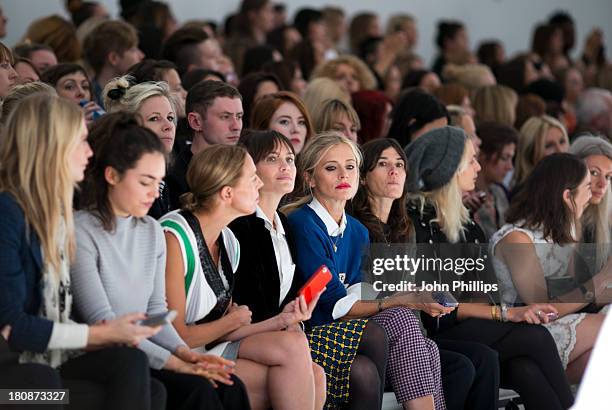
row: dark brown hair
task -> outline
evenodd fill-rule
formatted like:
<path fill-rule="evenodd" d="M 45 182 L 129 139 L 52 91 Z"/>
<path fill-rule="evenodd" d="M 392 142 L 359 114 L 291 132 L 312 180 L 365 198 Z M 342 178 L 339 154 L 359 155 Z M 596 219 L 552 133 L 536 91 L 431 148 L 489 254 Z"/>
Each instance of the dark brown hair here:
<path fill-rule="evenodd" d="M 207 80 L 198 83 L 189 89 L 186 99 L 186 113 L 195 112 L 205 116 L 208 108 L 213 105 L 215 99 L 220 97 L 237 98 L 242 99 L 241 95 L 237 89 L 226 83 L 218 81 Z"/>
<path fill-rule="evenodd" d="M 186 73 L 190 65 L 195 64 L 199 61 L 199 51 L 197 48 L 198 45 L 209 39 L 208 34 L 201 29 L 193 27 L 180 28 L 167 38 L 162 47 L 161 54 L 162 58 L 171 61 L 176 64 L 180 76 Z"/>
<path fill-rule="evenodd" d="M 135 167 L 137 162 L 147 153 L 158 153 L 166 157 L 165 149 L 159 138 L 150 130 L 140 126 L 136 115 L 120 112 L 105 115 L 95 122 L 89 134 L 88 140 L 94 154 L 86 170 L 82 194 L 79 204 L 81 208 L 93 211 L 101 222 L 104 229 L 111 232 L 115 229 L 115 219 L 109 199 L 109 188 L 104 174 L 107 167 L 112 167 L 121 175 Z"/>
<path fill-rule="evenodd" d="M 366 183 L 360 183 L 358 191 L 355 197 L 352 201 L 349 206 L 351 212 L 361 223 L 365 225 L 369 232 L 371 242 L 380 243 L 388 242 L 393 243 L 398 243 L 409 242 L 412 229 L 412 223 L 410 218 L 407 213 L 407 194 L 406 185 L 404 185 L 402 197 L 394 201 L 386 224 L 392 227 L 390 236 L 386 238 L 383 229 L 382 223 L 372 212 L 369 201 L 371 195 Z M 361 177 L 361 181 L 364 182 L 367 174 L 374 170 L 383 151 L 388 148 L 394 148 L 403 160 L 406 170 L 408 162 L 404 151 L 396 140 L 388 138 L 383 138 L 374 140 L 368 142 L 361 147 L 363 155 L 363 160 L 360 171 Z"/>
<path fill-rule="evenodd" d="M 114 21 L 112 20 L 103 22 L 94 29 L 84 40 L 84 56 L 87 61 L 96 74 L 103 68 L 107 57 L 111 52 L 115 52 L 121 55 L 129 49 L 138 45 L 139 40 L 136 30 L 128 23 L 121 21 Z"/>
<path fill-rule="evenodd" d="M 90 80 L 85 69 L 81 65 L 73 63 L 61 63 L 57 65 L 49 68 L 42 73 L 40 77 L 41 81 L 55 87 L 60 79 L 65 76 L 71 74 L 78 72 L 82 73 L 85 77 L 89 83 L 91 89 L 92 89 Z"/>
<path fill-rule="evenodd" d="M 563 200 L 563 192 L 569 188 L 572 203 L 575 207 L 574 197 L 579 185 L 587 175 L 587 167 L 583 160 L 572 154 L 564 153 L 556 153 L 543 158 L 536 166 L 514 198 L 506 214 L 506 221 L 510 223 L 519 224 L 522 228 L 542 230 L 544 238 L 550 238 L 554 243 L 561 244 L 575 242 L 572 233 L 572 226 L 577 222 L 572 212 Z"/>
<path fill-rule="evenodd" d="M 253 159 L 255 164 L 262 160 L 280 146 L 283 145 L 292 153 L 296 155 L 294 148 L 290 141 L 281 133 L 273 130 L 260 131 L 258 130 L 248 130 L 240 137 L 239 144 L 244 146 Z"/>
<path fill-rule="evenodd" d="M 176 65 L 170 61 L 164 60 L 145 59 L 129 68 L 127 73 L 132 77 L 135 84 L 152 81 L 164 81 L 164 74 L 168 71 L 173 69 L 178 71 Z"/>
<path fill-rule="evenodd" d="M 490 159 L 494 157 L 499 158 L 503 151 L 504 147 L 510 144 L 518 145 L 518 131 L 511 127 L 495 122 L 484 122 L 478 126 L 477 133 L 481 140 L 480 152 L 488 159 Z"/>

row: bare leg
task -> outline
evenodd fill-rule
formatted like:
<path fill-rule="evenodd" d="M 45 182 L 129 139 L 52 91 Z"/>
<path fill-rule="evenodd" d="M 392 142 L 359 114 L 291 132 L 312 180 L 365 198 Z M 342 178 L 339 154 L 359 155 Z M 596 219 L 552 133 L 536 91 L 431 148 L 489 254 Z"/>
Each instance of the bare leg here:
<path fill-rule="evenodd" d="M 235 374 L 241 379 L 245 386 L 248 394 L 250 405 L 252 410 L 264 410 L 270 408 L 270 403 L 268 399 L 267 385 L 268 381 L 268 373 L 269 367 L 252 361 L 247 359 L 238 358 L 236 361 Z"/>
<path fill-rule="evenodd" d="M 322 409 L 325 403 L 326 399 L 326 376 L 323 368 L 314 362 L 312 365 L 315 387 L 315 398 L 314 409 L 318 410 Z"/>
<path fill-rule="evenodd" d="M 407 402 L 403 403 L 403 408 L 406 410 L 434 410 L 434 402 L 433 395 L 428 395 L 411 400 Z"/>
<path fill-rule="evenodd" d="M 241 341 L 238 357 L 250 360 L 256 363 L 268 366 L 267 381 L 267 391 L 269 403 L 272 408 L 280 410 L 289 409 L 310 410 L 314 408 L 315 402 L 315 385 L 311 357 L 306 337 L 303 333 L 291 331 L 279 331 L 259 334 L 247 337 Z M 242 375 L 237 372 L 238 376 L 244 379 Z"/>
<path fill-rule="evenodd" d="M 590 352 L 593 348 L 600 329 L 605 318 L 604 314 L 588 314 L 576 328 L 576 343 L 574 348 L 570 354 L 568 366 L 566 372 L 570 383 L 578 383 L 582 377 L 590 356 Z"/>

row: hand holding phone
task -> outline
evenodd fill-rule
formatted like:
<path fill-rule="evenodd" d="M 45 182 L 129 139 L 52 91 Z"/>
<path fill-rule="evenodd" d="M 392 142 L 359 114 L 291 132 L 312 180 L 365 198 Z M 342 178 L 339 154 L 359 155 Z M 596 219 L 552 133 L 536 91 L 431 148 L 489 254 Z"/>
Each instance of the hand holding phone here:
<path fill-rule="evenodd" d="M 332 278 L 331 272 L 329 270 L 326 265 L 322 265 L 311 277 L 306 283 L 298 292 L 298 296 L 304 296 L 306 304 L 309 305 L 310 303 L 317 294 L 322 291 Z"/>
<path fill-rule="evenodd" d="M 451 293 L 446 291 L 435 291 L 431 293 L 432 299 L 441 305 L 445 307 L 457 307 L 459 303 Z"/>
<path fill-rule="evenodd" d="M 139 322 L 139 325 L 144 326 L 153 327 L 162 326 L 167 324 L 171 324 L 176 317 L 178 313 L 174 310 L 170 310 L 170 311 L 150 316 L 143 320 Z"/>

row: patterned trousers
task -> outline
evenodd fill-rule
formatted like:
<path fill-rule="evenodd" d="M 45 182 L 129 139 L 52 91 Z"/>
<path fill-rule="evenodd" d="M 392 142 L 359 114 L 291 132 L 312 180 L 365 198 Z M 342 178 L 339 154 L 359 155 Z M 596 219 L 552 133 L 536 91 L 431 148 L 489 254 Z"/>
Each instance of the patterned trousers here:
<path fill-rule="evenodd" d="M 436 410 L 446 409 L 442 387 L 440 357 L 438 349 L 435 343 L 423 335 L 418 320 L 409 308 L 397 307 L 382 311 L 371 318 L 386 331 L 389 342 L 389 353 L 386 373 L 386 377 L 394 392 L 399 403 L 403 403 L 424 396 L 433 395 Z"/>

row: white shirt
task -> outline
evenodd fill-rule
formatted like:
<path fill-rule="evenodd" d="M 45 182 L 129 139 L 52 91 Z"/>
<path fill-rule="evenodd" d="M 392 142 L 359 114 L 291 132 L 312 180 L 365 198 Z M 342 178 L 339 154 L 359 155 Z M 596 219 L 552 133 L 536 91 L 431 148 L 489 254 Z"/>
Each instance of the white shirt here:
<path fill-rule="evenodd" d="M 312 201 L 308 205 L 324 223 L 326 227 L 328 235 L 334 237 L 342 236 L 347 226 L 347 220 L 345 212 L 343 211 L 341 220 L 339 225 L 317 199 L 313 197 Z M 345 316 L 350 310 L 355 303 L 361 299 L 361 291 L 362 283 L 360 282 L 352 285 L 346 288 L 348 295 L 340 299 L 335 304 L 332 313 L 333 320 L 335 320 Z M 338 271 L 339 278 L 344 284 L 345 273 Z M 329 239 L 333 242 L 333 239 Z"/>
<path fill-rule="evenodd" d="M 324 223 L 326 227 L 329 236 L 334 236 L 343 235 L 345 228 L 346 230 L 347 221 L 345 212 L 343 211 L 341 219 L 340 224 L 338 224 L 324 207 L 317 199 L 313 197 L 312 201 L 308 205 L 319 217 Z"/>
<path fill-rule="evenodd" d="M 293 280 L 295 269 L 295 265 L 293 262 L 287 241 L 284 229 L 278 213 L 274 213 L 274 226 L 269 220 L 259 206 L 256 208 L 256 216 L 264 221 L 265 227 L 269 230 L 271 237 L 277 264 L 279 275 L 280 283 L 279 306 L 285 298 L 289 291 Z"/>

